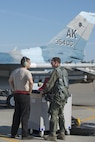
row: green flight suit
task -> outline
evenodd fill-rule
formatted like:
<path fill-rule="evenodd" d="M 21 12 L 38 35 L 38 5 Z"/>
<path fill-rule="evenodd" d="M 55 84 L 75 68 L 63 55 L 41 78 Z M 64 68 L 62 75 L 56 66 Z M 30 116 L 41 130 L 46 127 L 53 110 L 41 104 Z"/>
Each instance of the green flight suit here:
<path fill-rule="evenodd" d="M 61 89 L 59 89 L 60 87 L 60 84 L 58 80 L 62 79 L 63 82 L 64 83 L 63 78 L 64 76 L 66 79 L 65 83 L 66 82 L 67 82 L 68 85 L 68 74 L 65 68 L 64 70 L 63 68 L 64 72 L 62 70 L 60 65 L 59 67 L 55 68 L 52 72 L 50 76 L 50 78 L 46 84 L 46 86 L 44 90 L 43 89 L 44 94 L 47 93 L 51 92 L 50 93 L 51 96 L 52 94 L 52 102 L 51 100 L 50 105 L 48 113 L 51 115 L 50 120 L 50 134 L 56 135 L 56 132 L 58 127 L 57 126 L 58 121 L 59 123 L 60 132 L 61 132 L 65 133 L 65 129 L 64 122 L 65 124 L 64 118 L 64 114 L 63 112 L 64 106 L 66 102 L 66 97 L 64 96 L 66 96 L 64 92 L 63 92 L 64 90 L 60 92 Z M 64 87 L 64 86 L 66 83 L 64 85 L 63 83 L 63 87 L 62 86 L 61 84 L 62 89 Z"/>

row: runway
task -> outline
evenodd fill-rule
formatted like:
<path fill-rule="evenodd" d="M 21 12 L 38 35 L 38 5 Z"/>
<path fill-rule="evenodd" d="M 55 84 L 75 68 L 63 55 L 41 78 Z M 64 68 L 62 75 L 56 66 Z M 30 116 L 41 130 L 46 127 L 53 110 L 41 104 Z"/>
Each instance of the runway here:
<path fill-rule="evenodd" d="M 0 142 L 18 142 L 22 141 L 20 137 L 15 139 L 7 138 L 10 136 L 11 126 L 13 111 L 13 109 L 9 109 L 5 107 L 6 108 L 2 107 L 0 109 Z M 95 106 L 92 107 L 92 105 L 89 110 L 88 107 L 74 106 L 73 105 L 72 109 L 72 114 L 76 117 L 80 118 L 82 122 L 87 122 L 92 123 L 92 121 L 95 125 Z M 79 135 L 66 135 L 66 140 L 64 141 L 69 142 L 76 142 L 78 139 L 78 142 L 94 142 L 95 140 L 95 136 L 91 135 L 90 136 L 88 135 L 89 136 Z M 44 139 L 40 137 L 36 136 L 35 136 L 33 140 L 31 141 L 34 142 L 43 142 Z M 24 141 L 28 142 L 26 141 L 30 141 L 32 140 L 24 140 Z M 58 140 L 58 142 L 61 142 L 61 140 Z M 19 133 L 21 133 L 20 131 L 19 129 Z M 92 119 L 89 119 L 90 118 Z"/>
<path fill-rule="evenodd" d="M 89 105 L 87 106 L 91 105 L 95 105 L 95 80 L 94 82 L 85 84 L 82 83 L 70 85 L 69 90 L 73 97 L 72 102 L 73 105 Z"/>
<path fill-rule="evenodd" d="M 95 92 L 94 88 L 95 82 L 92 84 L 93 83 L 87 84 L 82 84 L 70 85 L 70 91 L 72 94 L 72 116 L 73 116 L 80 119 L 81 123 L 93 125 L 95 128 Z M 15 139 L 8 138 L 10 134 L 12 119 L 13 112 L 13 108 L 8 108 L 5 104 L 5 107 L 3 103 L 3 105 L 0 105 L 0 142 L 18 142 L 22 141 L 20 137 Z M 95 140 L 95 135 L 86 135 L 86 136 L 82 134 L 83 135 L 79 135 L 79 134 L 77 135 L 66 135 L 66 139 L 65 142 L 77 142 L 75 141 L 82 142 L 94 142 Z M 36 136 L 38 137 L 35 136 L 33 140 L 23 140 L 26 141 L 39 142 L 43 142 L 44 139 L 40 137 Z M 63 140 L 58 140 L 56 141 L 60 142 Z M 19 132 L 20 134 L 20 131 Z"/>

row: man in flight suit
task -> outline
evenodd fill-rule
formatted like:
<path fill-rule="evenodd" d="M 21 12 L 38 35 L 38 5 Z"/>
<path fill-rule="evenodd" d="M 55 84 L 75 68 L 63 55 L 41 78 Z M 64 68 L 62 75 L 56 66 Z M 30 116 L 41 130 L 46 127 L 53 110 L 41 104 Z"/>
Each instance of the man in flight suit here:
<path fill-rule="evenodd" d="M 42 95 L 49 94 L 51 96 L 51 100 L 50 105 L 48 112 L 49 113 L 51 117 L 50 118 L 50 135 L 46 137 L 44 137 L 45 140 L 54 141 L 56 141 L 57 138 L 63 140 L 65 140 L 65 131 L 64 120 L 64 116 L 63 112 L 64 106 L 67 100 L 68 96 L 68 74 L 65 68 L 61 69 L 63 68 L 60 66 L 61 61 L 59 57 L 54 57 L 53 59 L 52 57 L 51 64 L 53 68 L 53 70 L 48 81 L 49 82 L 47 82 L 45 87 L 41 93 Z M 58 121 L 59 121 L 59 128 L 60 130 L 58 136 L 56 136 L 57 129 L 57 125 Z M 58 118 L 59 120 L 57 120 Z"/>
<path fill-rule="evenodd" d="M 15 138 L 16 135 L 19 127 L 21 121 L 22 127 L 22 139 L 29 139 L 33 138 L 29 135 L 28 134 L 28 121 L 30 113 L 30 95 L 32 91 L 33 83 L 33 81 L 31 73 L 28 69 L 30 68 L 31 63 L 29 58 L 25 57 L 24 56 L 21 60 L 21 67 L 14 70 L 11 74 L 9 78 L 9 83 L 14 95 L 15 104 L 15 108 L 14 112 L 12 125 L 11 132 L 11 137 L 14 138 Z"/>

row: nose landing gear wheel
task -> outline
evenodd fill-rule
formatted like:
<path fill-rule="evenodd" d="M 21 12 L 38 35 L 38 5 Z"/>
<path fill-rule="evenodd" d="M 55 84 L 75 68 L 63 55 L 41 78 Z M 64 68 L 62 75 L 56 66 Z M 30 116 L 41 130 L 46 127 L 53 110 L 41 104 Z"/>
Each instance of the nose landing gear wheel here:
<path fill-rule="evenodd" d="M 15 106 L 14 97 L 13 95 L 9 95 L 7 98 L 7 105 L 10 107 L 14 107 Z"/>

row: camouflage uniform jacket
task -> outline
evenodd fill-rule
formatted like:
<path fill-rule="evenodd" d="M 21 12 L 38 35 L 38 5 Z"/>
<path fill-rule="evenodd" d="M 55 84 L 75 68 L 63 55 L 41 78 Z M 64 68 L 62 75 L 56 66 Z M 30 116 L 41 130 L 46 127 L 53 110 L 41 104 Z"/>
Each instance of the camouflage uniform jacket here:
<path fill-rule="evenodd" d="M 46 94 L 50 93 L 48 94 L 52 95 L 53 101 L 57 102 L 59 104 L 67 101 L 68 95 L 69 94 L 68 91 L 68 74 L 65 68 L 61 68 L 61 66 L 60 66 L 56 68 L 52 71 L 52 72 L 50 76 L 50 78 L 46 84 L 46 86 L 43 91 L 45 95 Z"/>

